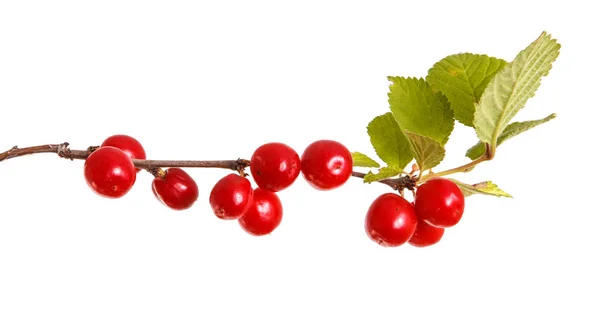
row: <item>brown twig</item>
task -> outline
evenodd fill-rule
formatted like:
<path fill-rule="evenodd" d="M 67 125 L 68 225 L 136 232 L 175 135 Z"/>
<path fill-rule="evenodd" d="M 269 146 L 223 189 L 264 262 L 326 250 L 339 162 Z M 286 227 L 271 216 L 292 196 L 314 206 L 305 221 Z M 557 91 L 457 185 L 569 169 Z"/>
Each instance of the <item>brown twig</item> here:
<path fill-rule="evenodd" d="M 250 160 L 238 158 L 237 160 L 140 160 L 136 159 L 132 160 L 136 168 L 145 169 L 157 177 L 164 177 L 164 172 L 161 168 L 177 167 L 184 168 L 219 168 L 233 170 L 245 175 L 244 169 L 250 166 Z M 48 144 L 30 147 L 20 148 L 16 146 L 0 154 L 0 162 L 12 158 L 41 153 L 53 153 L 58 155 L 59 157 L 71 160 L 85 160 L 93 152 L 98 149 L 98 146 L 92 146 L 85 150 L 71 150 L 68 142 L 58 144 Z M 414 176 L 406 175 L 401 177 L 384 179 L 376 182 L 388 185 L 394 190 L 402 192 L 403 189 L 414 190 L 418 180 Z M 360 172 L 353 172 L 351 176 L 363 179 L 367 175 Z"/>
<path fill-rule="evenodd" d="M 133 162 L 136 168 L 152 171 L 158 168 L 178 167 L 187 168 L 222 168 L 237 171 L 242 171 L 250 165 L 250 161 L 245 159 L 229 160 L 140 160 L 134 159 Z M 23 148 L 14 147 L 7 151 L 0 154 L 0 162 L 12 158 L 41 153 L 56 153 L 59 157 L 72 160 L 77 159 L 84 160 L 99 147 L 94 146 L 90 147 L 86 150 L 71 150 L 67 142 L 60 144 L 49 144 Z"/>

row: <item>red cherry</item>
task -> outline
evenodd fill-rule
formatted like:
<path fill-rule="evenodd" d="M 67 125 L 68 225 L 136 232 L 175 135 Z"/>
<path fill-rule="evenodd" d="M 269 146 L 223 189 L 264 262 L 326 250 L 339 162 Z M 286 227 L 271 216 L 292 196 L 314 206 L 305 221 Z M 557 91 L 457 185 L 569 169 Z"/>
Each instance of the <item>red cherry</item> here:
<path fill-rule="evenodd" d="M 238 220 L 241 227 L 248 233 L 255 236 L 260 236 L 269 234 L 278 227 L 282 219 L 283 211 L 281 203 L 276 193 L 260 188 L 255 188 L 253 194 L 253 201 L 252 203 L 244 215 Z"/>
<path fill-rule="evenodd" d="M 393 193 L 386 193 L 375 199 L 368 210 L 365 221 L 365 230 L 370 239 L 385 247 L 394 247 L 399 246 L 407 242 L 415 232 L 417 225 L 418 219 L 412 204 L 402 197 Z"/>
<path fill-rule="evenodd" d="M 251 184 L 249 180 L 242 176 L 232 173 L 217 181 L 210 194 L 209 201 L 214 213 L 218 218 L 227 220 L 238 219 L 244 214 L 252 202 L 252 196 L 253 192 Z"/>
<path fill-rule="evenodd" d="M 92 190 L 101 196 L 109 198 L 118 198 L 123 196 L 131 189 L 135 182 L 136 178 L 136 171 L 130 157 L 120 149 L 108 146 L 106 147 L 100 147 L 89 155 L 84 164 L 84 176 L 87 183 Z"/>
<path fill-rule="evenodd" d="M 330 140 L 321 140 L 312 143 L 306 149 L 302 155 L 301 160 L 301 168 L 303 176 L 311 186 L 319 190 L 329 190 L 337 188 L 344 184 L 351 177 L 353 163 L 350 151 L 342 144 L 338 142 Z"/>
<path fill-rule="evenodd" d="M 278 143 L 274 142 L 265 144 L 256 149 L 251 158 L 250 169 L 252 176 L 258 187 L 274 192 L 280 191 L 290 186 L 296 179 L 300 173 L 301 165 L 299 156 L 292 148 L 282 143 Z"/>
<path fill-rule="evenodd" d="M 190 208 L 198 198 L 198 187 L 195 181 L 183 170 L 179 168 L 170 168 L 165 171 L 165 178 L 156 177 L 152 183 L 152 190 L 156 198 L 165 205 L 170 208 L 176 210 L 184 210 Z"/>
<path fill-rule="evenodd" d="M 132 159 L 146 159 L 146 154 L 144 149 L 140 142 L 134 138 L 126 135 L 114 135 L 109 137 L 103 142 L 101 146 L 111 146 L 120 149 L 128 155 Z M 136 169 L 138 172 L 142 169 Z"/>
<path fill-rule="evenodd" d="M 410 244 L 416 247 L 425 247 L 433 245 L 440 241 L 446 229 L 429 225 L 429 224 L 422 220 L 419 220 L 415 232 L 408 242 Z"/>
<path fill-rule="evenodd" d="M 428 181 L 418 187 L 416 192 L 415 201 L 415 208 L 417 213 L 420 218 L 429 224 L 437 227 L 444 228 L 452 227 L 458 223 L 462 217 L 464 210 L 464 195 L 458 186 L 453 182 L 449 180 L 441 178 L 436 178 Z"/>

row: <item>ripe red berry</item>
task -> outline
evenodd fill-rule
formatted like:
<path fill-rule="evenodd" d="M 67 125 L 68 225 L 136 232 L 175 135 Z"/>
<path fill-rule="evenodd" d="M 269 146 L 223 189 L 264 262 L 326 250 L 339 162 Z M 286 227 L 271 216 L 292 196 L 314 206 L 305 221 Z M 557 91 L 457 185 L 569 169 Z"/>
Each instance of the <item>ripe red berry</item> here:
<path fill-rule="evenodd" d="M 129 156 L 118 148 L 108 146 L 106 147 L 101 147 L 90 154 L 86 160 L 84 166 L 84 176 L 87 183 L 92 190 L 101 196 L 109 198 L 118 198 L 123 196 L 131 189 L 135 182 L 136 178 L 136 170 Z"/>
<path fill-rule="evenodd" d="M 165 171 L 165 178 L 156 177 L 152 183 L 152 190 L 157 199 L 170 208 L 176 210 L 184 210 L 190 208 L 198 198 L 198 187 L 195 181 L 183 170 L 179 168 L 170 168 Z"/>
<path fill-rule="evenodd" d="M 227 220 L 238 219 L 244 214 L 252 202 L 252 196 L 253 192 L 251 184 L 249 180 L 235 173 L 231 173 L 218 181 L 213 188 L 210 194 L 209 201 L 214 213 L 218 218 Z"/>
<path fill-rule="evenodd" d="M 416 192 L 415 201 L 415 208 L 419 217 L 429 224 L 437 227 L 446 228 L 456 225 L 462 217 L 464 210 L 464 196 L 459 187 L 453 182 L 449 180 L 441 178 L 436 178 L 428 181 L 418 187 Z"/>
<path fill-rule="evenodd" d="M 439 242 L 443 236 L 445 229 L 429 225 L 429 224 L 422 220 L 419 220 L 415 232 L 408 242 L 410 244 L 416 247 L 425 247 L 433 245 Z"/>
<path fill-rule="evenodd" d="M 252 176 L 258 187 L 274 192 L 280 191 L 290 186 L 296 179 L 300 173 L 301 165 L 299 156 L 292 148 L 282 143 L 278 143 L 274 142 L 265 144 L 256 149 L 251 158 L 250 169 Z"/>
<path fill-rule="evenodd" d="M 418 219 L 412 204 L 402 197 L 393 193 L 386 193 L 375 199 L 368 210 L 365 221 L 365 230 L 370 239 L 385 247 L 394 247 L 399 246 L 407 242 L 413 235 L 417 226 Z"/>
<path fill-rule="evenodd" d="M 309 145 L 301 156 L 301 168 L 303 176 L 312 187 L 321 190 L 329 190 L 337 188 L 344 184 L 351 177 L 353 163 L 350 151 L 342 144 L 338 142 L 330 140 L 319 140 Z"/>
<path fill-rule="evenodd" d="M 253 201 L 252 203 L 244 215 L 238 220 L 241 227 L 247 232 L 252 235 L 259 236 L 269 234 L 278 227 L 282 219 L 283 211 L 281 203 L 276 193 L 260 188 L 255 188 L 253 194 Z"/>
<path fill-rule="evenodd" d="M 140 142 L 134 138 L 130 136 L 124 135 L 114 135 L 109 137 L 103 142 L 101 146 L 111 146 L 120 149 L 128 155 L 132 159 L 146 159 L 146 154 L 144 149 Z M 136 169 L 138 172 L 142 169 Z"/>

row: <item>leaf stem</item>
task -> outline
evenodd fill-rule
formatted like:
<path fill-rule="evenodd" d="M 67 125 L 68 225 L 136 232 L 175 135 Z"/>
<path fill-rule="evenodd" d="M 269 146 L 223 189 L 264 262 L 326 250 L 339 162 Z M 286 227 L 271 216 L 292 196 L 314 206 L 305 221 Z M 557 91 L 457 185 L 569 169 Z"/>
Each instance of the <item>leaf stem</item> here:
<path fill-rule="evenodd" d="M 438 177 L 450 175 L 456 173 L 461 173 L 468 172 L 472 170 L 479 164 L 485 161 L 489 161 L 489 160 L 493 159 L 494 155 L 493 151 L 489 144 L 485 143 L 486 151 L 483 155 L 476 159 L 468 163 L 458 167 L 439 172 L 435 173 L 429 173 L 419 178 L 417 182 L 419 184 L 423 183 L 433 178 Z"/>

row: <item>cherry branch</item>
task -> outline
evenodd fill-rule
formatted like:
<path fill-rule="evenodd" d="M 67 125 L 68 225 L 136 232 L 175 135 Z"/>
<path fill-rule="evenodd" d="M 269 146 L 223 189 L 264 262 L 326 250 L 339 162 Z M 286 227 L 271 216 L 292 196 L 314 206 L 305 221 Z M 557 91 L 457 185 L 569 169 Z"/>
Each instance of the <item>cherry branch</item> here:
<path fill-rule="evenodd" d="M 187 168 L 220 168 L 238 171 L 250 166 L 250 161 L 245 159 L 229 160 L 145 160 L 133 159 L 134 167 L 141 169 L 150 170 L 160 168 L 176 167 Z M 27 155 L 43 153 L 54 153 L 63 158 L 72 160 L 76 159 L 85 160 L 94 151 L 100 147 L 92 146 L 85 150 L 71 150 L 67 142 L 60 144 L 49 144 L 23 148 L 14 147 L 7 151 L 0 154 L 0 162 L 8 159 Z"/>
<path fill-rule="evenodd" d="M 143 169 L 148 171 L 155 175 L 160 168 L 178 167 L 183 168 L 219 168 L 232 170 L 242 172 L 246 168 L 250 166 L 250 160 L 240 158 L 236 160 L 146 160 L 132 159 L 133 163 L 136 168 Z M 86 160 L 90 154 L 100 147 L 92 146 L 85 150 L 73 150 L 69 148 L 69 143 L 65 142 L 60 144 L 48 144 L 22 148 L 16 146 L 0 154 L 0 162 L 13 158 L 42 153 L 52 153 L 56 154 L 61 158 L 72 160 Z M 390 186 L 394 190 L 400 191 L 404 189 L 414 190 L 416 184 L 416 180 L 410 176 L 401 176 L 403 177 L 385 179 L 377 182 Z M 363 179 L 366 174 L 359 172 L 353 172 L 351 176 Z"/>

